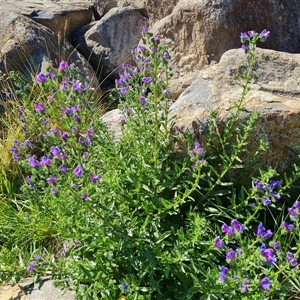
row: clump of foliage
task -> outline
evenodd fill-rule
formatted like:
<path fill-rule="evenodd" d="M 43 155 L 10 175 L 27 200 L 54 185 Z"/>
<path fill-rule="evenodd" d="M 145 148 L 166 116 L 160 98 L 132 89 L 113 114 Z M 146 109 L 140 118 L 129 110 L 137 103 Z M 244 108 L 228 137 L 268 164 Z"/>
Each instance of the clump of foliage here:
<path fill-rule="evenodd" d="M 160 43 L 160 36 L 154 36 L 143 27 L 142 42 L 133 53 L 135 66 L 124 64 L 122 73 L 115 83 L 122 117 L 120 121 L 121 138 L 117 141 L 96 112 L 90 90 L 89 81 L 63 60 L 57 70 L 51 69 L 37 75 L 35 84 L 40 92 L 34 94 L 25 90 L 19 103 L 20 121 L 23 138 L 14 140 L 10 150 L 14 162 L 19 166 L 23 181 L 14 194 L 1 193 L 0 210 L 2 225 L 0 232 L 0 281 L 15 280 L 34 274 L 36 281 L 42 274 L 51 274 L 57 284 L 75 290 L 79 299 L 283 299 L 287 294 L 299 292 L 297 260 L 300 252 L 298 240 L 300 203 L 296 200 L 286 213 L 282 201 L 300 175 L 298 168 L 283 180 L 279 180 L 275 169 L 261 170 L 261 175 L 254 179 L 250 186 L 237 186 L 226 180 L 226 175 L 240 163 L 239 155 L 247 149 L 248 138 L 259 116 L 255 113 L 242 125 L 239 118 L 252 76 L 252 69 L 256 62 L 255 47 L 258 40 L 263 41 L 270 35 L 266 30 L 259 34 L 253 31 L 241 35 L 246 55 L 245 64 L 246 70 L 238 81 L 242 89 L 241 97 L 231 109 L 231 116 L 222 133 L 217 130 L 217 114 L 213 112 L 206 145 L 186 137 L 190 152 L 182 155 L 176 154 L 176 139 L 170 133 L 168 80 L 170 76 L 168 49 Z M 221 153 L 217 158 L 213 153 L 215 139 L 221 147 Z M 255 159 L 266 145 L 262 141 Z M 264 224 L 268 215 L 273 221 Z"/>

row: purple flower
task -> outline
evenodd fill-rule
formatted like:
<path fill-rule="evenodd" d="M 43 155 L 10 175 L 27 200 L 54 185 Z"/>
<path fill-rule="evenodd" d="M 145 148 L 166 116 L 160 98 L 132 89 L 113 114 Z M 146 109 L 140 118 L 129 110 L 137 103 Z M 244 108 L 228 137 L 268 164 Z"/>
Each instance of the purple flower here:
<path fill-rule="evenodd" d="M 248 290 L 247 286 L 244 284 L 242 284 L 241 287 L 241 291 L 242 293 L 246 293 Z"/>
<path fill-rule="evenodd" d="M 45 105 L 41 103 L 39 103 L 35 104 L 35 108 L 34 106 L 36 112 L 41 112 L 46 109 L 46 106 Z"/>
<path fill-rule="evenodd" d="M 50 71 L 48 74 L 48 76 L 52 79 L 54 79 L 56 76 L 54 72 Z"/>
<path fill-rule="evenodd" d="M 69 136 L 67 132 L 62 132 L 60 136 L 60 139 L 64 140 L 68 139 Z"/>
<path fill-rule="evenodd" d="M 120 95 L 125 95 L 128 91 L 128 89 L 124 87 L 120 87 L 119 92 Z"/>
<path fill-rule="evenodd" d="M 98 175 L 94 176 L 93 174 L 90 174 L 89 179 L 91 182 L 96 182 L 100 181 L 101 177 Z"/>
<path fill-rule="evenodd" d="M 151 77 L 143 77 L 142 79 L 142 83 L 143 82 L 147 84 L 149 84 L 154 81 L 153 80 Z"/>
<path fill-rule="evenodd" d="M 266 259 L 269 264 L 273 264 L 277 260 L 275 254 L 274 255 L 274 250 L 271 248 L 265 248 L 262 246 L 260 250 L 260 252 Z"/>
<path fill-rule="evenodd" d="M 53 155 L 54 157 L 58 156 L 60 152 L 60 148 L 57 146 L 51 146 L 50 151 Z"/>
<path fill-rule="evenodd" d="M 72 88 L 73 91 L 82 91 L 82 84 L 78 79 L 77 81 L 73 83 Z"/>
<path fill-rule="evenodd" d="M 13 157 L 13 161 L 18 161 L 22 158 L 19 154 L 15 154 Z"/>
<path fill-rule="evenodd" d="M 268 230 L 264 232 L 261 237 L 265 239 L 272 237 L 273 234 L 271 230 Z"/>
<path fill-rule="evenodd" d="M 245 228 L 245 227 L 244 225 L 239 223 L 236 219 L 233 219 L 231 222 L 231 226 L 235 229 L 236 229 L 237 232 L 243 232 Z"/>
<path fill-rule="evenodd" d="M 18 152 L 18 148 L 16 146 L 12 146 L 10 149 L 11 152 L 17 154 Z"/>
<path fill-rule="evenodd" d="M 220 238 L 220 236 L 217 236 L 214 241 L 214 245 L 216 248 L 220 248 L 221 249 L 225 248 L 225 244 L 223 242 Z"/>
<path fill-rule="evenodd" d="M 31 270 L 32 272 L 35 267 L 34 263 L 31 262 L 28 266 L 27 269 L 27 271 L 31 272 Z"/>
<path fill-rule="evenodd" d="M 147 98 L 143 96 L 142 95 L 139 99 L 141 104 L 144 105 L 147 103 Z"/>
<path fill-rule="evenodd" d="M 275 241 L 273 241 L 272 240 L 271 245 L 274 249 L 276 249 L 280 248 L 280 246 L 279 242 Z"/>
<path fill-rule="evenodd" d="M 281 224 L 281 226 L 285 229 L 290 231 L 294 230 L 294 225 L 292 224 L 286 223 L 288 222 L 283 221 Z"/>
<path fill-rule="evenodd" d="M 248 34 L 246 32 L 242 32 L 240 36 L 242 44 L 243 43 L 244 43 L 247 38 L 248 38 Z"/>
<path fill-rule="evenodd" d="M 236 252 L 232 249 L 230 249 L 226 254 L 226 259 L 227 261 L 231 261 L 235 256 Z"/>
<path fill-rule="evenodd" d="M 271 283 L 268 277 L 263 277 L 265 278 L 261 279 L 260 284 L 264 291 L 268 291 L 271 285 Z"/>
<path fill-rule="evenodd" d="M 65 61 L 61 61 L 58 69 L 59 71 L 63 71 L 68 68 L 68 63 Z"/>
<path fill-rule="evenodd" d="M 85 193 L 83 194 L 82 194 L 81 198 L 82 200 L 86 200 L 88 197 L 89 196 Z"/>
<path fill-rule="evenodd" d="M 234 229 L 231 227 L 225 224 L 223 224 L 221 228 L 222 232 L 227 234 L 228 235 L 235 235 Z"/>
<path fill-rule="evenodd" d="M 81 120 L 80 116 L 76 115 L 73 117 L 76 122 L 79 122 Z"/>
<path fill-rule="evenodd" d="M 84 138 L 83 143 L 85 146 L 89 146 L 91 143 L 90 139 L 88 138 L 86 139 L 85 140 Z"/>
<path fill-rule="evenodd" d="M 262 224 L 263 223 L 260 223 L 257 229 L 257 235 L 258 237 L 262 236 L 262 235 L 265 230 L 265 229 Z"/>
<path fill-rule="evenodd" d="M 132 111 L 132 109 L 131 108 L 127 108 L 123 110 L 123 113 L 127 115 L 129 115 Z"/>
<path fill-rule="evenodd" d="M 41 161 L 41 165 L 46 166 L 50 166 L 51 165 L 51 161 L 47 156 L 43 156 L 40 161 Z"/>
<path fill-rule="evenodd" d="M 259 34 L 261 35 L 259 35 L 262 41 L 265 41 L 269 36 L 270 35 L 270 31 L 268 31 L 265 29 Z"/>
<path fill-rule="evenodd" d="M 39 255 L 38 254 L 35 258 L 36 261 L 40 261 L 41 260 L 41 256 Z"/>
<path fill-rule="evenodd" d="M 147 33 L 148 32 L 148 28 L 144 26 L 142 28 L 142 33 Z"/>
<path fill-rule="evenodd" d="M 271 179 L 269 182 L 271 189 L 273 189 L 277 187 L 280 187 L 280 180 L 275 180 Z"/>
<path fill-rule="evenodd" d="M 263 204 L 267 206 L 271 204 L 272 202 L 268 197 L 264 196 L 262 197 L 263 203 Z"/>
<path fill-rule="evenodd" d="M 82 177 L 83 173 L 83 170 L 81 166 L 77 166 L 73 171 L 73 174 L 77 177 L 79 178 Z"/>
<path fill-rule="evenodd" d="M 48 184 L 55 183 L 57 179 L 57 175 L 53 175 L 52 177 L 47 178 L 47 182 Z"/>
<path fill-rule="evenodd" d="M 266 185 L 262 184 L 259 180 L 255 180 L 254 182 L 254 186 L 259 189 L 262 190 L 266 191 L 267 188 Z"/>
<path fill-rule="evenodd" d="M 67 156 L 65 153 L 60 153 L 60 157 L 62 160 L 66 160 Z"/>
<path fill-rule="evenodd" d="M 90 128 L 86 131 L 86 135 L 88 136 L 92 136 L 93 134 L 93 130 L 94 129 Z"/>
<path fill-rule="evenodd" d="M 126 124 L 126 121 L 123 117 L 120 121 L 120 122 L 122 125 Z"/>
<path fill-rule="evenodd" d="M 253 30 L 250 31 L 248 31 L 248 36 L 250 37 L 252 37 L 258 34 Z"/>
<path fill-rule="evenodd" d="M 163 55 L 163 59 L 166 61 L 168 61 L 170 58 L 169 54 L 165 52 Z"/>
<path fill-rule="evenodd" d="M 27 183 L 31 183 L 32 179 L 31 176 L 27 176 L 25 179 Z"/>
<path fill-rule="evenodd" d="M 88 157 L 89 153 L 87 151 L 83 152 L 82 158 L 83 157 L 84 158 Z"/>
<path fill-rule="evenodd" d="M 50 131 L 54 134 L 58 133 L 59 132 L 58 128 L 54 127 L 56 128 L 52 128 Z"/>
<path fill-rule="evenodd" d="M 228 268 L 224 267 L 226 266 L 221 266 L 220 268 L 219 277 L 219 281 L 224 282 L 227 280 L 227 276 L 226 275 L 228 272 Z"/>
<path fill-rule="evenodd" d="M 272 190 L 270 190 L 269 193 L 275 200 L 280 200 L 281 196 L 279 193 L 274 194 Z"/>
<path fill-rule="evenodd" d="M 245 52 L 249 49 L 248 45 L 244 44 L 242 44 L 242 47 L 241 47 L 244 52 L 245 50 Z"/>
<path fill-rule="evenodd" d="M 297 211 L 293 208 L 288 208 L 288 211 L 291 216 L 292 217 L 296 217 L 297 215 Z"/>
<path fill-rule="evenodd" d="M 294 208 L 295 206 L 295 208 L 300 210 L 300 202 L 299 201 L 295 201 L 294 205 L 293 206 Z"/>
<path fill-rule="evenodd" d="M 65 171 L 66 173 L 67 168 L 68 167 L 64 164 L 62 164 L 59 168 L 60 172 L 64 173 Z"/>
<path fill-rule="evenodd" d="M 47 79 L 47 77 L 42 73 L 41 73 L 37 75 L 36 80 L 38 83 L 42 83 L 46 81 Z"/>
<path fill-rule="evenodd" d="M 291 252 L 287 252 L 287 260 L 293 267 L 297 265 L 297 259 L 295 258 L 293 253 Z"/>
<path fill-rule="evenodd" d="M 35 156 L 31 156 L 28 158 L 28 162 L 31 167 L 38 167 L 40 166 L 40 162 L 37 160 Z"/>
<path fill-rule="evenodd" d="M 51 194 L 55 195 L 58 194 L 59 191 L 57 189 L 53 188 L 52 190 L 51 188 Z"/>
<path fill-rule="evenodd" d="M 125 283 L 122 284 L 122 289 L 125 291 L 127 291 L 129 287 L 127 287 L 129 286 Z"/>

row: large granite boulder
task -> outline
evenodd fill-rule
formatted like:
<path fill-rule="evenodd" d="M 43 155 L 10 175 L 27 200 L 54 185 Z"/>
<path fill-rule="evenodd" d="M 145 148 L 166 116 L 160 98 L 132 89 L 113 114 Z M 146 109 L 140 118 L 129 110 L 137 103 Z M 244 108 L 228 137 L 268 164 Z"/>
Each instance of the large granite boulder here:
<path fill-rule="evenodd" d="M 97 12 L 97 14 L 99 19 L 105 15 L 109 10 L 113 8 L 120 7 L 120 8 L 130 6 L 135 8 L 138 9 L 143 16 L 148 17 L 147 2 L 149 0 L 97 0 L 88 0 L 93 6 Z"/>
<path fill-rule="evenodd" d="M 84 0 L 79 1 L 77 0 L 59 0 L 61 1 L 45 0 L 41 1 L 37 0 L 29 0 L 25 1 L 13 0 L 0 0 L 0 11 L 5 12 L 13 12 L 17 14 L 22 14 L 49 28 L 54 32 L 64 38 L 69 39 L 74 30 L 91 22 L 93 14 L 92 7 L 90 3 Z"/>
<path fill-rule="evenodd" d="M 269 141 L 269 148 L 262 159 L 266 164 L 275 167 L 280 171 L 286 168 L 289 155 L 291 154 L 290 149 L 296 150 L 300 143 L 300 82 L 299 78 L 300 64 L 300 54 L 292 54 L 271 50 L 265 50 L 258 48 L 257 53 L 259 58 L 262 54 L 269 56 L 270 62 L 261 61 L 255 70 L 254 75 L 258 76 L 258 80 L 255 84 L 251 84 L 251 89 L 243 103 L 248 113 L 241 113 L 241 120 L 245 120 L 251 112 L 260 112 L 260 119 L 256 124 L 249 144 L 255 152 L 260 139 L 265 139 Z M 238 48 L 225 52 L 219 63 L 210 66 L 200 71 L 197 78 L 188 89 L 186 89 L 171 107 L 170 117 L 175 117 L 174 133 L 178 133 L 191 132 L 196 140 L 203 140 L 203 133 L 207 128 L 209 117 L 212 110 L 217 110 L 219 124 L 228 119 L 229 115 L 228 109 L 241 97 L 242 88 L 234 82 L 233 76 L 240 74 L 245 56 L 244 52 Z"/>
<path fill-rule="evenodd" d="M 232 0 L 228 1 L 218 0 L 195 0 L 191 1 L 179 0 L 171 14 L 156 22 L 150 30 L 164 37 L 162 41 L 170 47 L 171 60 L 174 76 L 170 83 L 170 90 L 176 99 L 184 89 L 188 87 L 197 76 L 199 71 L 206 65 L 219 60 L 223 53 L 230 49 L 237 48 L 240 46 L 239 32 L 251 30 L 261 31 L 266 28 L 271 32 L 271 38 L 261 46 L 265 48 L 293 53 L 299 52 L 300 46 L 300 33 L 299 28 L 300 6 L 300 2 L 286 0 L 282 1 L 264 0 L 266 1 L 254 0 L 249 1 L 239 0 Z"/>
<path fill-rule="evenodd" d="M 24 16 L 12 12 L 0 11 L 0 43 L 1 47 L 0 52 L 0 70 L 4 73 L 14 70 L 20 71 L 24 75 L 29 78 L 33 75 L 39 72 L 49 64 L 57 67 L 62 59 L 66 60 L 70 63 L 74 63 L 84 72 L 92 78 L 94 71 L 86 60 L 72 45 L 67 42 L 63 44 L 58 41 L 57 35 L 52 31 L 46 27 Z"/>
<path fill-rule="evenodd" d="M 138 45 L 141 35 L 142 27 L 148 25 L 148 19 L 142 16 L 138 9 L 131 7 L 127 7 L 121 8 L 117 7 L 112 9 L 100 20 L 89 25 L 85 26 L 77 31 L 73 39 L 73 44 L 78 47 L 79 51 L 84 54 L 95 69 L 100 69 L 103 78 L 111 74 L 117 74 L 121 69 L 117 70 L 123 63 L 131 61 L 131 51 Z"/>

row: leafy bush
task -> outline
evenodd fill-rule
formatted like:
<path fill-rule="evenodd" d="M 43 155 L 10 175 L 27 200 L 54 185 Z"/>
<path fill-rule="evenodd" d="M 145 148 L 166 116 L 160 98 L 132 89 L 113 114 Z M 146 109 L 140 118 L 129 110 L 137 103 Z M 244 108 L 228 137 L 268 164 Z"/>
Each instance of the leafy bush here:
<path fill-rule="evenodd" d="M 246 72 L 237 80 L 242 88 L 241 97 L 230 110 L 231 116 L 221 133 L 216 122 L 217 115 L 214 111 L 204 146 L 186 136 L 189 153 L 181 154 L 176 150 L 176 137 L 171 135 L 172 120 L 168 120 L 169 94 L 167 87 L 170 74 L 168 49 L 160 43 L 160 36 L 154 36 L 143 27 L 142 42 L 133 53 L 135 66 L 124 64 L 122 73 L 115 83 L 122 117 L 120 121 L 121 138 L 116 142 L 96 111 L 88 81 L 63 60 L 58 70 L 50 69 L 38 75 L 34 86 L 29 92 L 25 91 L 20 102 L 20 119 L 24 141 L 16 139 L 10 150 L 24 177 L 24 181 L 16 196 L 2 194 L 3 199 L 0 203 L 0 213 L 3 223 L 0 233 L 1 252 L 0 257 L 1 281 L 13 279 L 17 282 L 21 277 L 35 274 L 36 280 L 45 273 L 51 274 L 58 284 L 75 290 L 79 299 L 283 299 L 287 294 L 299 292 L 297 260 L 300 250 L 298 238 L 300 202 L 296 201 L 286 214 L 283 199 L 288 198 L 288 193 L 300 176 L 298 167 L 281 182 L 275 170 L 265 170 L 248 185 L 241 186 L 228 180 L 231 171 L 241 165 L 240 155 L 247 149 L 248 137 L 259 116 L 255 112 L 244 124 L 240 124 L 240 114 L 252 77 L 252 69 L 256 62 L 255 47 L 257 40 L 264 41 L 269 35 L 268 31 L 243 33 L 241 37 L 244 43 Z M 267 146 L 262 142 L 251 164 Z"/>

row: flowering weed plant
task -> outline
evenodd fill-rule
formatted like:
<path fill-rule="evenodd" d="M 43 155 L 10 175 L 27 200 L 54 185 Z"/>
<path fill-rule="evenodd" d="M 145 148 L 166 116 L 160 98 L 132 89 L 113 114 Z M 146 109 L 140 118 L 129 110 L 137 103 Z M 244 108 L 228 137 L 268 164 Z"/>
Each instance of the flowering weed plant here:
<path fill-rule="evenodd" d="M 22 139 L 15 139 L 10 149 L 11 158 L 20 168 L 21 185 L 14 196 L 2 192 L 0 204 L 0 215 L 3 225 L 0 231 L 0 280 L 5 281 L 12 280 L 16 282 L 26 276 L 50 274 L 58 285 L 75 290 L 78 299 L 278 299 L 298 293 L 299 221 L 299 201 L 293 201 L 287 209 L 284 204 L 300 175 L 298 167 L 291 175 L 279 180 L 275 169 L 261 170 L 257 176 L 242 186 L 236 181 L 229 181 L 231 172 L 240 164 L 240 154 L 246 152 L 249 136 L 259 116 L 255 113 L 242 125 L 239 118 L 252 76 L 253 67 L 256 62 L 255 45 L 258 40 L 264 41 L 269 35 L 268 31 L 243 33 L 241 37 L 246 55 L 245 65 L 246 71 L 237 79 L 242 89 L 241 97 L 230 110 L 230 120 L 226 123 L 223 131 L 219 131 L 216 119 L 217 113 L 213 113 L 205 144 L 186 138 L 190 149 L 185 155 L 176 151 L 176 138 L 170 134 L 168 81 L 170 77 L 168 48 L 161 44 L 161 36 L 155 36 L 143 27 L 141 44 L 132 52 L 135 65 L 124 64 L 116 83 L 115 94 L 119 103 L 121 136 L 118 140 L 103 122 L 95 107 L 88 79 L 81 76 L 75 68 L 63 60 L 58 69 L 50 69 L 36 76 L 34 89 L 23 91 L 19 106 Z M 252 161 L 256 160 L 266 146 L 263 141 Z M 238 169 L 247 170 L 246 164 Z"/>

